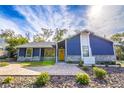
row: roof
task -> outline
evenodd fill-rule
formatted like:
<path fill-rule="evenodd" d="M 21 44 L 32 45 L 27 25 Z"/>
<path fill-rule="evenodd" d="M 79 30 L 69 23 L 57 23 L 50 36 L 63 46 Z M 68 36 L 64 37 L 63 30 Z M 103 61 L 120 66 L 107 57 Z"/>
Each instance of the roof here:
<path fill-rule="evenodd" d="M 82 33 L 89 33 L 94 35 L 107 41 L 112 42 L 113 42 L 113 41 L 105 38 L 97 35 L 93 32 L 86 29 L 82 31 L 68 38 L 66 38 L 62 40 L 58 41 L 58 43 L 62 41 L 66 40 L 73 37 Z"/>
<path fill-rule="evenodd" d="M 31 43 L 27 43 L 22 45 L 17 46 L 17 48 L 51 48 L 56 44 L 53 42 L 29 42 Z"/>

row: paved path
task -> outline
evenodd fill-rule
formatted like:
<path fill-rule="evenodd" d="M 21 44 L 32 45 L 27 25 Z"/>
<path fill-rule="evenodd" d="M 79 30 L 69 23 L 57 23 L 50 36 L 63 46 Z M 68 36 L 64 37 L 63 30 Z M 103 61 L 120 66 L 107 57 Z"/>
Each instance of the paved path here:
<path fill-rule="evenodd" d="M 38 75 L 42 72 L 47 72 L 52 75 L 74 75 L 78 72 L 84 72 L 81 70 L 74 64 L 59 63 L 57 64 L 56 64 L 52 66 L 44 66 L 40 67 L 42 66 L 38 67 L 30 67 L 22 68 L 21 65 L 17 64 L 10 64 L 9 66 L 1 67 L 0 68 L 0 75 Z"/>

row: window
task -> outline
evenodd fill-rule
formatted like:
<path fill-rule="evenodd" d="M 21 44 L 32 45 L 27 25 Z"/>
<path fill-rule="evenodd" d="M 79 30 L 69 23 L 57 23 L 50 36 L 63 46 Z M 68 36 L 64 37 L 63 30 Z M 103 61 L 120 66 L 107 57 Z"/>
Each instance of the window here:
<path fill-rule="evenodd" d="M 44 49 L 44 56 L 47 57 L 54 57 L 55 55 L 55 49 L 49 48 L 48 49 Z"/>
<path fill-rule="evenodd" d="M 32 55 L 32 48 L 27 48 L 26 53 L 26 57 L 31 57 Z"/>
<path fill-rule="evenodd" d="M 88 46 L 83 46 L 83 55 L 84 57 L 88 57 L 89 55 L 89 50 Z"/>

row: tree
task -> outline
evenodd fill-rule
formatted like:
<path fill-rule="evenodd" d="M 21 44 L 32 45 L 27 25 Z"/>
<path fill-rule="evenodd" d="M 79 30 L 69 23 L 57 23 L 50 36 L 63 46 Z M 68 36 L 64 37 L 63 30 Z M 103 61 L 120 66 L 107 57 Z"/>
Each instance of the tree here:
<path fill-rule="evenodd" d="M 122 46 L 115 46 L 116 53 L 117 59 L 122 60 L 124 60 L 124 47 Z M 124 33 L 119 33 L 112 35 L 111 39 L 116 42 L 122 44 L 124 43 L 123 39 L 122 38 L 124 37 Z"/>
<path fill-rule="evenodd" d="M 13 30 L 5 29 L 7 30 L 2 30 L 2 34 L 1 32 L 0 37 L 5 39 L 5 40 L 8 44 L 7 48 L 9 56 L 10 57 L 14 57 L 15 53 L 17 52 L 16 47 L 16 46 L 27 43 L 28 41 L 28 39 L 27 38 L 22 36 L 23 35 L 18 34 L 15 34 Z"/>
<path fill-rule="evenodd" d="M 41 42 L 45 41 L 41 34 L 37 34 L 33 36 L 33 41 L 36 42 Z"/>
<path fill-rule="evenodd" d="M 33 36 L 33 40 L 34 42 L 43 42 L 43 41 L 47 41 L 51 35 L 53 34 L 53 31 L 51 29 L 47 29 L 47 28 L 41 28 L 41 32 L 40 33 L 38 33 L 37 34 Z M 41 32 L 43 32 L 41 33 Z"/>
<path fill-rule="evenodd" d="M 57 28 L 55 32 L 55 34 L 53 38 L 53 40 L 57 42 L 58 41 L 62 40 L 64 35 L 65 33 L 66 35 L 67 30 L 65 29 L 59 29 Z"/>

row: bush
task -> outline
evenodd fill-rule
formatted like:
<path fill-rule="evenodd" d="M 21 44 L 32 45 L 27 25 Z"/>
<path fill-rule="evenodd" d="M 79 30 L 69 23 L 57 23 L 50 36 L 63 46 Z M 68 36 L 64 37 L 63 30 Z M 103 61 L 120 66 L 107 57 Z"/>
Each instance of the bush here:
<path fill-rule="evenodd" d="M 76 76 L 76 82 L 80 84 L 88 85 L 90 81 L 90 78 L 88 74 L 84 73 L 78 73 Z"/>
<path fill-rule="evenodd" d="M 50 79 L 50 75 L 46 72 L 42 73 L 41 73 L 37 79 L 35 83 L 37 86 L 42 86 L 46 84 Z"/>
<path fill-rule="evenodd" d="M 92 64 L 92 67 L 96 67 L 96 65 L 94 64 Z"/>
<path fill-rule="evenodd" d="M 8 77 L 4 79 L 3 84 L 10 84 L 14 79 L 14 77 L 8 76 Z"/>
<path fill-rule="evenodd" d="M 7 62 L 0 62 L 0 67 L 6 66 L 10 64 Z"/>
<path fill-rule="evenodd" d="M 83 66 L 82 69 L 86 71 L 90 69 L 86 66 Z"/>
<path fill-rule="evenodd" d="M 94 67 L 93 69 L 94 75 L 95 73 L 96 78 L 102 79 L 106 76 L 107 72 L 103 69 L 102 68 Z"/>
<path fill-rule="evenodd" d="M 80 66 L 78 67 L 82 67 L 84 63 L 81 59 L 78 65 Z"/>

